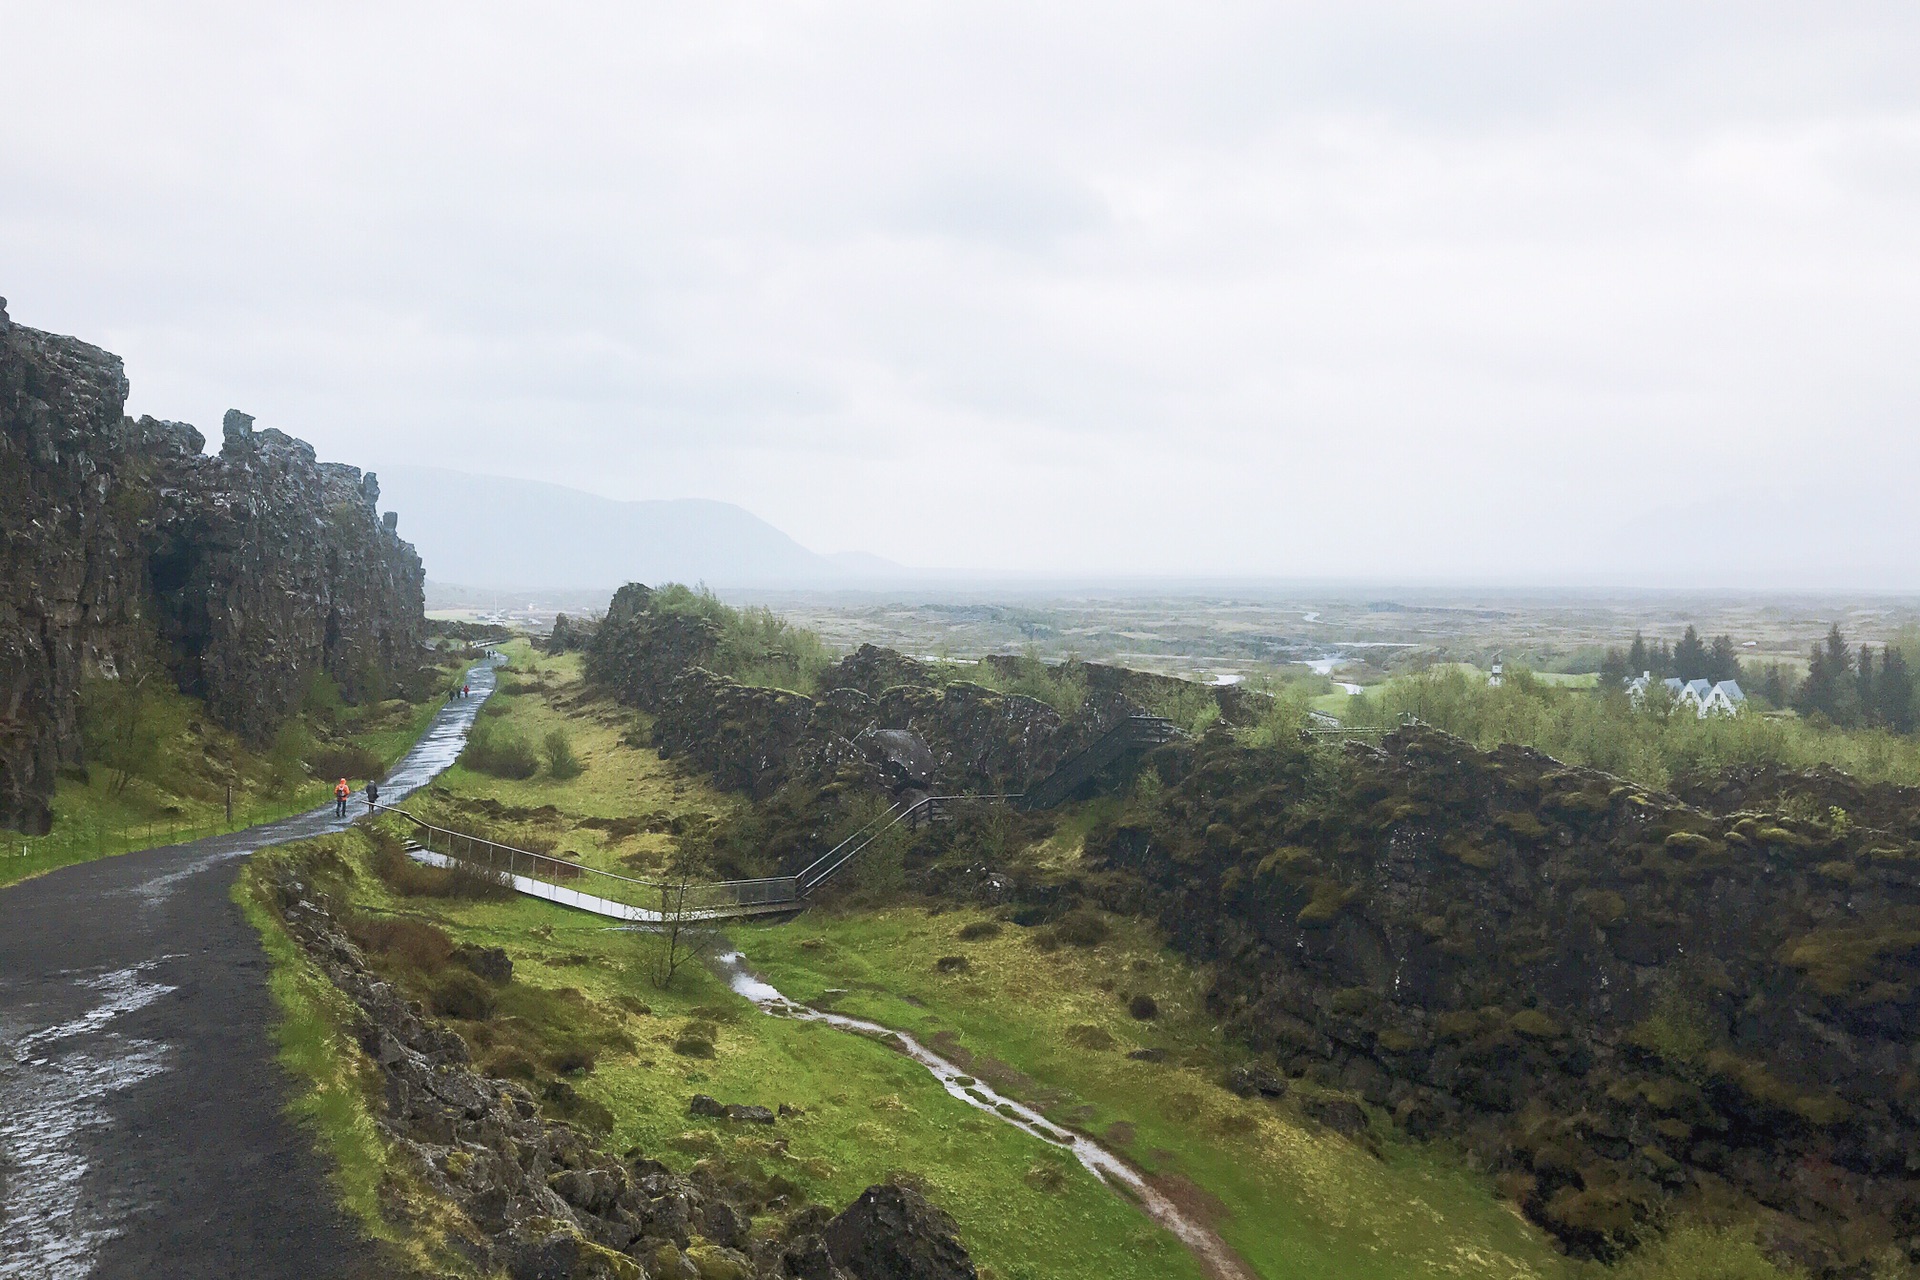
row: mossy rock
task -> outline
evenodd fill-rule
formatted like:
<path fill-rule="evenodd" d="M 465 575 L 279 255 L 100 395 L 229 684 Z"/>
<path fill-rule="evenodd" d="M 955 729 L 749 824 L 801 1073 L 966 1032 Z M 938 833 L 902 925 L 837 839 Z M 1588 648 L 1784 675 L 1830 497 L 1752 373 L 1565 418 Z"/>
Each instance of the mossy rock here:
<path fill-rule="evenodd" d="M 1477 1010 L 1455 1010 L 1440 1014 L 1435 1023 L 1436 1032 L 1441 1038 L 1461 1041 L 1470 1040 L 1478 1036 L 1487 1024 Z"/>
<path fill-rule="evenodd" d="M 1708 1067 L 1718 1077 L 1736 1086 L 1748 1099 L 1764 1108 L 1793 1115 L 1817 1127 L 1826 1128 L 1844 1123 L 1853 1113 L 1853 1107 L 1832 1091 L 1813 1092 L 1800 1089 L 1774 1075 L 1762 1064 L 1725 1051 L 1716 1051 L 1708 1057 Z"/>
<path fill-rule="evenodd" d="M 1575 905 L 1599 927 L 1606 928 L 1618 923 L 1627 916 L 1627 902 L 1619 893 L 1608 890 L 1583 890 L 1575 895 Z"/>
<path fill-rule="evenodd" d="M 1311 901 L 1296 915 L 1296 922 L 1303 927 L 1322 928 L 1329 926 L 1343 909 L 1359 896 L 1360 890 L 1356 887 L 1347 887 L 1330 878 L 1319 878 L 1314 881 Z"/>
<path fill-rule="evenodd" d="M 685 1257 L 692 1263 L 701 1280 L 753 1280 L 755 1270 L 751 1259 L 738 1251 L 702 1241 L 698 1241 L 689 1245 Z"/>
<path fill-rule="evenodd" d="M 1296 845 L 1285 845 L 1262 858 L 1256 867 L 1255 874 L 1264 877 L 1271 876 L 1298 883 L 1303 874 L 1318 869 L 1319 864 L 1309 849 Z"/>
<path fill-rule="evenodd" d="M 1457 834 L 1446 839 L 1442 846 L 1445 853 L 1464 865 L 1480 870 L 1491 870 L 1497 865 L 1498 859 L 1494 854 L 1464 834 Z"/>
<path fill-rule="evenodd" d="M 1514 1013 L 1508 1020 L 1508 1025 L 1519 1034 L 1534 1040 L 1550 1040 L 1558 1037 L 1564 1033 L 1564 1028 L 1550 1016 L 1537 1009 L 1523 1009 Z"/>
<path fill-rule="evenodd" d="M 1854 1005 L 1903 1000 L 1912 995 L 1916 962 L 1920 960 L 1920 909 L 1907 908 L 1873 921 L 1818 929 L 1789 940 L 1779 950 L 1778 959 L 1802 973 L 1815 990 L 1828 997 L 1845 997 Z"/>
<path fill-rule="evenodd" d="M 1389 1027 L 1379 1031 L 1376 1036 L 1376 1043 L 1379 1048 L 1389 1053 L 1401 1054 L 1412 1053 L 1424 1047 L 1424 1042 L 1422 1038 L 1399 1028 Z"/>
<path fill-rule="evenodd" d="M 1552 792 L 1544 798 L 1543 803 L 1548 807 L 1563 812 L 1576 815 L 1594 816 L 1608 812 L 1613 804 L 1613 794 L 1603 788 L 1592 789 L 1584 788 L 1576 790 L 1564 790 Z"/>
<path fill-rule="evenodd" d="M 1536 842 L 1548 835 L 1548 829 L 1534 814 L 1524 811 L 1506 811 L 1494 814 L 1493 823 L 1515 838 L 1526 842 Z"/>

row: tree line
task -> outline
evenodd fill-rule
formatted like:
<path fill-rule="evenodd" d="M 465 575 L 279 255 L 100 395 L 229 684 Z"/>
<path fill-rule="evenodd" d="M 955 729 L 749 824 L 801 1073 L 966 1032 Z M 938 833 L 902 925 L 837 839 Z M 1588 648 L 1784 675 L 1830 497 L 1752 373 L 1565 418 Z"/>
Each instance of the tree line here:
<path fill-rule="evenodd" d="M 1914 674 L 1900 648 L 1886 644 L 1877 653 L 1866 643 L 1854 650 L 1836 622 L 1824 641 L 1812 647 L 1807 674 L 1798 680 L 1778 663 L 1747 673 L 1729 634 L 1704 640 L 1690 624 L 1679 641 L 1647 640 L 1637 632 L 1629 649 L 1609 648 L 1601 666 L 1601 686 L 1614 689 L 1645 672 L 1657 681 L 1668 678 L 1740 681 L 1745 691 L 1778 708 L 1790 707 L 1809 718 L 1816 716 L 1845 728 L 1880 727 L 1905 735 L 1915 732 L 1917 716 Z"/>
<path fill-rule="evenodd" d="M 1638 631 L 1629 649 L 1609 648 L 1601 666 L 1602 684 L 1611 687 L 1647 673 L 1656 681 L 1677 677 L 1682 680 L 1706 679 L 1714 683 L 1741 678 L 1742 670 L 1736 647 L 1730 636 L 1724 634 L 1707 641 L 1702 639 L 1694 626 L 1689 625 L 1679 641 L 1671 645 L 1660 639 L 1649 641 Z"/>

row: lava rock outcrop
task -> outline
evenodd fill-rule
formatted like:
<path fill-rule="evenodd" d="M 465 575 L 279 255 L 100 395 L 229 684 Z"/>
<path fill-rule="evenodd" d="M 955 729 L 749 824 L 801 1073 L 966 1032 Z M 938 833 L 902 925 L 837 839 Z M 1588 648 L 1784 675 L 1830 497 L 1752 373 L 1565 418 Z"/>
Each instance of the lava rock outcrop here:
<path fill-rule="evenodd" d="M 1628 1248 L 1677 1204 L 1739 1195 L 1774 1218 L 1778 1252 L 1820 1274 L 1847 1275 L 1890 1249 L 1920 1261 L 1920 791 L 1862 787 L 1830 772 L 1799 779 L 1742 775 L 1696 788 L 1718 808 L 1697 807 L 1515 746 L 1484 752 L 1434 730 L 1412 729 L 1333 759 L 1302 744 L 1252 750 L 1221 734 L 1155 755 L 1166 788 L 1088 838 L 1089 862 L 1106 870 L 1114 901 L 1156 912 L 1177 947 L 1215 972 L 1210 1000 L 1229 1027 L 1322 1099 L 1332 1092 L 1366 1104 L 1416 1135 L 1448 1135 L 1472 1145 L 1517 1203 L 1576 1252 L 1606 1257 Z"/>
<path fill-rule="evenodd" d="M 371 970 L 334 915 L 331 899 L 288 870 L 271 882 L 271 902 L 309 959 L 355 1006 L 359 1048 L 374 1065 L 382 1088 L 375 1123 L 421 1189 L 452 1212 L 423 1210 L 414 1196 L 389 1197 L 387 1213 L 434 1223 L 451 1247 L 485 1272 L 525 1280 L 643 1280 L 647 1277 L 736 1277 L 740 1280 L 972 1280 L 975 1271 L 950 1218 L 912 1191 L 888 1184 L 872 1187 L 837 1218 L 782 1178 L 748 1178 L 706 1160 L 685 1176 L 636 1150 L 616 1157 L 567 1123 L 547 1119 L 537 1098 L 520 1082 L 488 1078 L 473 1071 L 468 1044 Z M 696 1095 L 692 1113 L 770 1124 L 774 1114 L 763 1107 L 726 1106 Z"/>
<path fill-rule="evenodd" d="M 189 425 L 123 415 L 128 383 L 119 357 L 86 343 L 13 324 L 0 300 L 0 723 L 0 825 L 44 833 L 57 769 L 79 761 L 79 692 L 87 677 L 114 679 L 163 670 L 180 689 L 203 699 L 217 722 L 264 743 L 297 706 L 317 673 L 326 672 L 352 700 L 377 696 L 418 669 L 425 631 L 422 566 L 412 547 L 398 537 L 395 515 L 377 513 L 378 482 L 351 467 L 318 462 L 309 445 L 229 411 L 219 455 L 203 455 L 204 437 Z"/>

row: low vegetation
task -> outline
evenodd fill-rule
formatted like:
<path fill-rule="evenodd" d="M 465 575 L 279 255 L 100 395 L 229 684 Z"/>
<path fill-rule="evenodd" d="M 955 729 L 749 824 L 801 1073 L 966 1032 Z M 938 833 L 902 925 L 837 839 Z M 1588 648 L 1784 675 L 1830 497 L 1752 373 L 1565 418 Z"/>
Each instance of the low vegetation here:
<path fill-rule="evenodd" d="M 344 702 L 332 681 L 321 675 L 312 683 L 297 715 L 289 719 L 263 750 L 214 724 L 199 702 L 180 693 L 165 681 L 89 681 L 82 690 L 83 763 L 62 770 L 53 801 L 54 823 L 48 836 L 0 835 L 0 886 L 87 859 L 182 841 L 277 819 L 326 803 L 337 778 L 346 777 L 356 788 L 390 768 L 419 738 L 444 702 L 444 690 L 466 666 L 464 661 L 442 668 L 432 692 L 416 701 L 395 698 L 355 706 Z"/>
<path fill-rule="evenodd" d="M 1920 785 L 1920 740 L 1879 728 L 1845 729 L 1811 720 L 1754 713 L 1701 719 L 1690 710 L 1653 697 L 1637 708 L 1625 695 L 1570 688 L 1536 679 L 1524 669 L 1510 670 L 1501 686 L 1489 687 L 1484 673 L 1452 667 L 1394 679 L 1342 702 L 1337 717 L 1349 727 L 1393 727 L 1409 715 L 1486 749 L 1505 742 L 1533 747 L 1569 763 L 1585 765 L 1661 790 L 1681 780 L 1735 765 L 1778 764 L 1795 770 L 1830 764 L 1864 780 Z"/>
<path fill-rule="evenodd" d="M 1350 1131 L 1339 1086 L 1296 1080 L 1278 1101 L 1232 1087 L 1247 1052 L 1223 1037 L 1204 984 L 1144 923 L 1072 898 L 1052 912 L 953 910 L 913 904 L 932 876 L 991 845 L 993 861 L 1036 892 L 1085 880 L 1084 835 L 1116 815 L 1113 800 L 1030 820 L 968 814 L 933 830 L 934 864 L 915 839 L 881 852 L 838 895 L 859 911 L 815 912 L 794 925 L 734 931 L 750 959 L 788 994 L 913 1031 L 1063 1125 L 1097 1135 L 1200 1206 L 1261 1275 L 1605 1275 L 1608 1269 L 1568 1259 L 1510 1210 L 1499 1187 L 1442 1144 L 1414 1143 L 1372 1120 Z M 378 833 L 350 856 L 353 907 L 363 920 L 413 922 L 365 932 L 367 953 L 460 1029 L 489 1068 L 525 1081 L 577 1122 L 685 1168 L 702 1159 L 744 1160 L 831 1203 L 888 1174 L 910 1177 L 955 1215 L 986 1276 L 1000 1277 L 1197 1275 L 1188 1253 L 1066 1158 L 949 1098 L 914 1064 L 856 1037 L 763 1016 L 693 964 L 662 985 L 650 941 L 512 894 L 480 877 L 416 867 Z M 705 870 L 743 832 L 800 846 L 827 836 L 774 806 L 745 804 L 675 770 L 643 746 L 646 717 L 589 696 L 575 655 L 541 656 L 515 645 L 512 679 L 489 718 L 536 743 L 563 729 L 586 770 L 577 776 L 500 777 L 460 765 L 410 808 L 520 845 L 629 874 Z M 1748 1229 L 1683 1223 L 1622 1266 L 1634 1280 L 1777 1280 Z M 767 1136 L 685 1113 L 693 1092 L 787 1111 Z M 500 947 L 514 959 L 514 983 L 496 989 L 453 958 L 460 947 Z M 1247 732 L 1292 741 L 1304 700 L 1284 698 L 1268 724 Z M 556 1011 L 544 1020 L 514 989 Z"/>

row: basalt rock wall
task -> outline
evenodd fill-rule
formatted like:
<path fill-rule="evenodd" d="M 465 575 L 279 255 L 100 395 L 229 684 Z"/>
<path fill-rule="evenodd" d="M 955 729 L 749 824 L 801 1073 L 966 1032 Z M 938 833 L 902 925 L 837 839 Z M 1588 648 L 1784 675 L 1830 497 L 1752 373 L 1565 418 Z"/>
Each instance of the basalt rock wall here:
<path fill-rule="evenodd" d="M 1737 777 L 1703 787 L 1700 808 L 1514 747 L 1486 753 L 1427 729 L 1331 760 L 1301 747 L 1245 749 L 1221 734 L 1156 756 L 1166 789 L 1088 839 L 1090 862 L 1107 870 L 1115 903 L 1154 910 L 1180 950 L 1214 968 L 1213 1004 L 1235 1033 L 1271 1057 L 1270 1075 L 1249 1074 L 1247 1088 L 1343 1094 L 1412 1131 L 1466 1140 L 1497 1173 L 1503 1190 L 1576 1251 L 1605 1256 L 1626 1248 L 1681 1203 L 1717 1204 L 1732 1190 L 1774 1221 L 1768 1239 L 1778 1254 L 1821 1275 L 1864 1275 L 1876 1258 L 1920 1258 L 1920 792 L 1858 787 L 1839 777 Z M 1820 802 L 1778 803 L 1799 782 Z"/>
<path fill-rule="evenodd" d="M 80 759 L 79 693 L 86 678 L 165 678 L 204 700 L 215 720 L 257 742 L 271 738 L 320 671 L 333 676 L 351 699 L 379 696 L 389 681 L 418 667 L 424 632 L 422 565 L 412 549 L 377 512 L 378 483 L 351 467 L 318 463 L 310 446 L 274 430 L 254 431 L 247 415 L 228 413 L 221 453 L 206 457 L 203 436 L 189 425 L 123 415 L 128 386 L 120 358 L 86 343 L 12 324 L 0 299 L 0 723 L 0 825 L 44 832 L 57 770 Z"/>

